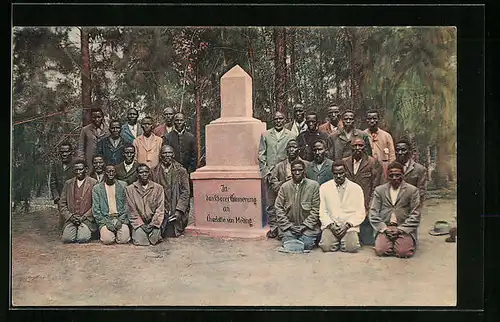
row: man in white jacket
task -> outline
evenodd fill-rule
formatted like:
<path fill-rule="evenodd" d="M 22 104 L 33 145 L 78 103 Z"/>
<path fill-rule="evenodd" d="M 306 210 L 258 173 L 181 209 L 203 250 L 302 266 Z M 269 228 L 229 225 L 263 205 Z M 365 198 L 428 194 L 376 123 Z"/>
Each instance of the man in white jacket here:
<path fill-rule="evenodd" d="M 359 185 L 347 179 L 345 173 L 346 171 L 344 162 L 339 160 L 332 164 L 333 179 L 326 182 L 320 186 L 320 210 L 319 214 L 321 225 L 322 234 L 319 246 L 324 252 L 339 251 L 353 253 L 360 249 L 359 235 L 359 226 L 364 220 L 366 215 L 365 211 L 363 190 Z"/>

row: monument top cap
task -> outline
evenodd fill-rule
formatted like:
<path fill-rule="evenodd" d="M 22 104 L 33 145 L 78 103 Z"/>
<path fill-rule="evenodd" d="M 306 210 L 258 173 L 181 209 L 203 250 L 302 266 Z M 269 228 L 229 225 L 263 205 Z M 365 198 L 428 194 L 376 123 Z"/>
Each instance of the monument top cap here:
<path fill-rule="evenodd" d="M 252 118 L 252 78 L 239 65 L 236 65 L 232 68 L 221 77 L 221 118 L 232 117 L 241 117 Z"/>
<path fill-rule="evenodd" d="M 245 71 L 245 70 L 238 65 L 236 65 L 232 68 L 221 77 L 224 78 L 241 77 L 243 76 L 250 77 Z"/>

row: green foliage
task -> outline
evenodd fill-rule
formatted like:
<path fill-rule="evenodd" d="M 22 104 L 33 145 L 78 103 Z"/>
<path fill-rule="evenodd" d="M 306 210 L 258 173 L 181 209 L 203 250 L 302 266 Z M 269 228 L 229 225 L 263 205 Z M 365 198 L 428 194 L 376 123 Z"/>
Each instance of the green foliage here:
<path fill-rule="evenodd" d="M 358 110 L 358 126 L 363 128 L 364 111 L 369 107 L 378 107 L 383 118 L 382 125 L 396 137 L 410 133 L 421 146 L 442 145 L 452 152 L 456 139 L 456 31 L 452 28 L 358 27 L 330 27 L 312 28 L 303 27 L 286 30 L 286 52 L 288 69 L 286 83 L 288 115 L 295 101 L 302 101 L 307 108 L 318 112 L 321 119 L 326 118 L 326 108 L 331 101 Z M 240 28 L 160 28 L 105 27 L 89 29 L 91 66 L 92 101 L 102 105 L 109 117 L 125 120 L 125 110 L 134 106 L 144 115 L 151 115 L 159 125 L 163 120 L 162 111 L 168 105 L 180 109 L 186 114 L 191 132 L 196 132 L 196 98 L 199 98 L 201 143 L 203 151 L 205 125 L 220 116 L 220 77 L 236 63 L 252 75 L 254 116 L 267 122 L 271 120 L 275 105 L 275 81 L 273 29 L 264 27 Z M 13 119 L 14 123 L 13 178 L 15 197 L 20 200 L 29 199 L 30 190 L 46 184 L 48 164 L 56 158 L 57 145 L 64 137 L 74 143 L 81 123 L 81 58 L 79 30 L 73 26 L 52 28 L 15 28 L 13 34 Z M 52 116 L 28 121 L 44 115 Z"/>

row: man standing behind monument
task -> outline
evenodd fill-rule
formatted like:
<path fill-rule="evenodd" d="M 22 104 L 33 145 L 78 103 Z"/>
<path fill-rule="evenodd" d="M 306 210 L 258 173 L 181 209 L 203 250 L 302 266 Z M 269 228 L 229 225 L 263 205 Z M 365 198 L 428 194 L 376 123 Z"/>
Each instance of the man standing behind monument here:
<path fill-rule="evenodd" d="M 114 165 L 106 165 L 105 170 L 105 180 L 95 185 L 92 189 L 92 206 L 93 214 L 98 226 L 100 233 L 100 239 L 102 243 L 107 245 L 112 244 L 116 241 L 117 244 L 123 244 L 128 243 L 130 239 L 129 220 L 127 210 L 125 191 L 126 183 L 115 179 L 116 171 Z"/>
<path fill-rule="evenodd" d="M 147 116 L 142 119 L 141 124 L 143 130 L 143 134 L 136 138 L 133 142 L 134 148 L 135 146 L 136 160 L 140 163 L 144 163 L 151 168 L 156 166 L 159 162 L 159 153 L 162 143 L 162 139 L 152 133 L 153 128 L 152 117 Z"/>
<path fill-rule="evenodd" d="M 174 120 L 175 111 L 172 107 L 168 107 L 164 109 L 165 121 L 165 123 L 160 125 L 156 127 L 153 131 L 154 134 L 159 137 L 163 137 L 164 135 L 169 133 L 173 131 L 174 129 L 173 118 Z"/>
<path fill-rule="evenodd" d="M 373 157 L 377 159 L 381 164 L 383 168 L 384 172 L 384 177 L 386 176 L 387 168 L 388 164 L 394 162 L 396 158 L 395 153 L 394 143 L 391 135 L 387 132 L 383 130 L 378 127 L 379 121 L 379 115 L 378 111 L 374 110 L 368 110 L 366 119 L 368 123 L 368 128 L 364 132 L 369 135 L 370 145 L 373 153 Z"/>
<path fill-rule="evenodd" d="M 91 123 L 83 127 L 80 134 L 79 143 L 77 153 L 77 157 L 85 159 L 88 165 L 92 165 L 89 170 L 91 171 L 93 170 L 92 163 L 92 159 L 96 152 L 97 142 L 102 138 L 107 135 L 108 129 L 104 121 L 103 112 L 101 108 L 91 108 Z"/>
<path fill-rule="evenodd" d="M 129 217 L 132 228 L 132 239 L 135 246 L 143 246 L 154 245 L 162 241 L 161 232 L 161 226 L 164 219 L 164 192 L 163 187 L 159 184 L 149 180 L 150 170 L 146 164 L 142 163 L 137 166 L 137 172 L 138 180 L 125 188 Z"/>
<path fill-rule="evenodd" d="M 129 143 L 132 144 L 135 138 L 136 139 L 138 136 L 142 135 L 142 130 L 141 126 L 137 123 L 138 117 L 138 111 L 134 108 L 130 108 L 127 113 L 127 123 L 122 125 L 121 135 L 124 140 Z"/>
<path fill-rule="evenodd" d="M 266 131 L 261 135 L 260 139 L 258 157 L 259 163 L 259 167 L 266 189 L 266 202 L 265 209 L 268 220 L 268 225 L 270 226 L 270 230 L 267 234 L 267 238 L 273 238 L 277 235 L 274 211 L 275 194 L 272 191 L 270 186 L 271 182 L 271 173 L 276 164 L 286 159 L 286 147 L 290 140 L 294 140 L 295 136 L 292 132 L 284 128 L 285 116 L 280 111 L 276 112 L 273 120 L 274 122 L 274 128 Z"/>
<path fill-rule="evenodd" d="M 315 246 L 316 240 L 321 232 L 320 228 L 319 213 L 320 202 L 319 191 L 319 184 L 312 180 L 305 178 L 305 163 L 299 160 L 295 160 L 291 164 L 292 180 L 285 182 L 280 188 L 275 202 L 276 214 L 279 228 L 283 234 L 283 247 L 286 251 L 291 243 L 295 248 L 298 242 L 303 250 L 310 250 Z"/>
<path fill-rule="evenodd" d="M 97 154 L 102 156 L 106 165 L 117 165 L 123 161 L 123 151 L 126 141 L 122 138 L 120 134 L 121 130 L 120 122 L 117 120 L 112 120 L 109 124 L 109 135 L 99 140 L 97 144 Z"/>
<path fill-rule="evenodd" d="M 97 227 L 92 212 L 92 188 L 97 182 L 96 180 L 87 176 L 87 167 L 85 159 L 74 160 L 73 167 L 73 172 L 75 177 L 66 181 L 62 190 L 60 201 L 60 210 L 61 214 L 65 219 L 62 235 L 62 241 L 65 243 L 86 243 L 92 238 L 92 232 L 97 232 Z"/>
<path fill-rule="evenodd" d="M 168 145 L 162 145 L 160 152 L 160 164 L 151 170 L 151 180 L 161 185 L 164 189 L 165 203 L 164 207 L 165 211 L 164 219 L 162 225 L 162 237 L 178 237 L 182 235 L 188 223 L 189 212 L 190 208 L 190 191 L 188 174 L 184 167 L 179 163 L 173 159 L 174 155 L 173 148 Z"/>
<path fill-rule="evenodd" d="M 138 164 L 135 160 L 135 147 L 131 144 L 124 147 L 123 154 L 124 161 L 116 166 L 116 176 L 117 180 L 121 180 L 126 182 L 128 186 L 129 185 L 136 181 L 137 177 L 137 173 L 136 169 Z"/>
<path fill-rule="evenodd" d="M 305 114 L 304 107 L 302 104 L 298 103 L 299 104 L 295 104 L 293 109 L 294 113 L 294 118 L 291 122 L 287 123 L 284 127 L 292 132 L 296 138 L 300 133 L 301 133 L 307 130 L 307 126 L 305 120 Z"/>
<path fill-rule="evenodd" d="M 351 140 L 351 146 L 353 151 L 351 156 L 343 159 L 346 166 L 346 175 L 349 180 L 357 184 L 362 188 L 364 197 L 364 203 L 366 214 L 368 214 L 368 212 L 375 188 L 382 183 L 382 168 L 378 160 L 369 156 L 364 152 L 365 148 L 365 143 L 363 139 L 358 137 L 353 137 Z M 363 245 L 374 245 L 374 233 L 373 229 L 367 216 L 360 227 L 359 235 Z"/>
<path fill-rule="evenodd" d="M 325 252 L 341 250 L 343 252 L 348 252 L 353 253 L 358 251 L 360 247 L 359 238 L 358 234 L 360 229 L 360 225 L 366 217 L 366 214 L 363 203 L 363 191 L 359 185 L 347 179 L 345 175 L 345 165 L 343 161 L 336 161 L 332 166 L 333 179 L 320 186 L 320 213 L 319 217 L 321 222 L 322 234 L 319 246 Z"/>
<path fill-rule="evenodd" d="M 171 146 L 174 152 L 174 159 L 182 165 L 186 169 L 189 174 L 195 171 L 197 163 L 196 148 L 196 137 L 185 129 L 186 125 L 185 116 L 181 113 L 177 113 L 174 117 L 174 130 L 168 133 L 163 136 L 163 144 Z"/>
<path fill-rule="evenodd" d="M 396 158 L 399 163 L 403 165 L 404 181 L 418 188 L 419 190 L 420 199 L 422 206 L 425 199 L 426 192 L 427 188 L 427 181 L 426 168 L 422 165 L 416 162 L 412 159 L 410 154 L 411 150 L 411 145 L 409 141 L 403 139 L 397 140 L 395 151 L 396 149 Z"/>
<path fill-rule="evenodd" d="M 338 128 L 342 127 L 342 123 L 340 120 L 340 107 L 335 104 L 334 104 L 328 107 L 328 121 L 325 123 L 319 126 L 318 131 L 326 134 L 329 135 L 336 131 L 337 131 Z"/>
<path fill-rule="evenodd" d="M 397 162 L 393 162 L 388 167 L 388 173 L 389 183 L 378 186 L 375 190 L 369 213 L 369 219 L 377 234 L 375 242 L 375 252 L 377 256 L 394 256 L 402 258 L 412 257 L 415 253 L 418 229 L 420 222 L 420 208 L 421 206 L 418 188 L 410 184 L 406 183 L 403 179 L 403 165 Z"/>
<path fill-rule="evenodd" d="M 326 145 L 324 141 L 320 139 L 315 141 L 312 145 L 313 146 L 312 150 L 314 157 L 313 161 L 308 164 L 306 168 L 306 177 L 319 183 L 320 185 L 332 179 L 333 179 L 332 168 L 333 161 L 327 158 L 326 157 Z"/>
<path fill-rule="evenodd" d="M 343 127 L 339 129 L 328 137 L 329 158 L 333 160 L 340 160 L 351 155 L 352 151 L 351 144 L 351 138 L 355 136 L 363 138 L 365 142 L 366 151 L 367 155 L 372 156 L 372 152 L 368 136 L 366 133 L 361 130 L 357 129 L 354 125 L 355 121 L 355 115 L 354 111 L 350 110 L 345 110 L 342 117 Z"/>
<path fill-rule="evenodd" d="M 328 139 L 328 135 L 324 133 L 318 131 L 318 125 L 317 114 L 314 112 L 308 112 L 306 116 L 306 120 L 307 130 L 299 134 L 297 138 L 297 142 L 300 150 L 299 154 L 301 158 L 307 161 L 313 161 L 314 155 L 313 157 L 312 148 L 313 143 L 317 140 L 323 140 L 326 144 Z M 327 149 L 327 146 L 324 147 Z"/>

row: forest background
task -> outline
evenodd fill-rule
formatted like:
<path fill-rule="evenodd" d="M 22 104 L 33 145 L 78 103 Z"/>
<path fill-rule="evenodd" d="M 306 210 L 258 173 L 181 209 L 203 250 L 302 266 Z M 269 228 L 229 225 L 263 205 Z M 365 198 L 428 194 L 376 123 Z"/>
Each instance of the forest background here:
<path fill-rule="evenodd" d="M 47 190 L 50 164 L 58 159 L 58 146 L 65 140 L 76 145 L 81 127 L 90 122 L 89 108 L 93 103 L 103 107 L 107 120 L 117 118 L 124 122 L 126 110 L 132 106 L 140 110 L 140 117 L 151 115 L 158 124 L 165 122 L 161 112 L 168 106 L 184 112 L 188 119 L 188 127 L 198 138 L 197 146 L 199 166 L 204 164 L 204 126 L 220 116 L 219 78 L 237 63 L 253 78 L 253 101 L 254 117 L 268 123 L 270 128 L 273 112 L 280 110 L 291 116 L 293 104 L 300 102 L 309 110 L 316 110 L 321 120 L 325 119 L 327 106 L 332 103 L 357 111 L 357 128 L 366 129 L 365 114 L 368 109 L 378 108 L 382 119 L 380 127 L 390 132 L 395 140 L 404 136 L 412 141 L 415 159 L 429 169 L 430 187 L 445 187 L 456 175 L 456 29 L 452 27 L 327 27 L 316 28 L 248 27 L 244 28 L 166 27 L 116 27 L 94 28 L 84 27 L 16 28 L 12 31 L 12 198 L 13 204 L 27 203 Z"/>

